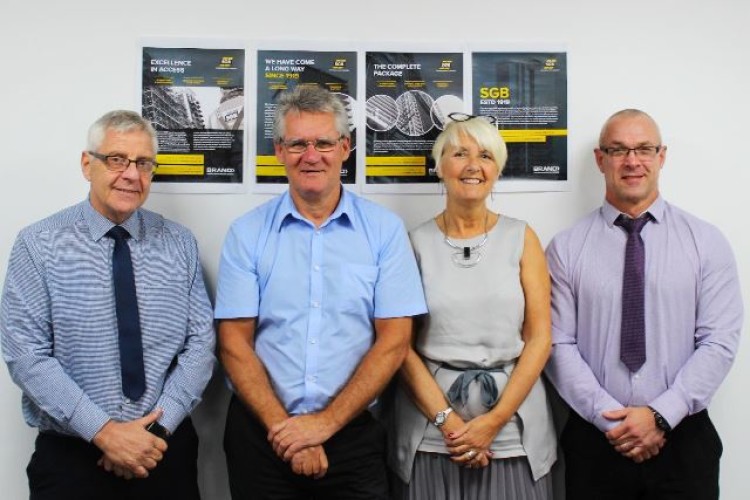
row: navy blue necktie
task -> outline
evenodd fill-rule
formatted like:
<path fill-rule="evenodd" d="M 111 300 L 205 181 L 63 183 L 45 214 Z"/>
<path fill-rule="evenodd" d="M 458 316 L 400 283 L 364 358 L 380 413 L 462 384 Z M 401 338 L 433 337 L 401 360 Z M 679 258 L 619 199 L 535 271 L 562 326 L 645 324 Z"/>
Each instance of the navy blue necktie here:
<path fill-rule="evenodd" d="M 642 228 L 652 219 L 648 213 L 636 219 L 632 219 L 620 214 L 614 225 L 622 227 L 628 234 L 625 253 L 623 280 L 620 358 L 630 371 L 634 373 L 640 369 L 646 359 L 645 338 L 645 313 L 644 309 L 645 291 L 645 250 L 643 241 L 640 235 Z"/>
<path fill-rule="evenodd" d="M 131 236 L 122 226 L 114 226 L 106 234 L 115 240 L 112 262 L 113 278 L 119 337 L 119 342 L 123 395 L 132 400 L 138 400 L 145 391 L 145 380 L 140 322 L 133 269 L 132 264 L 130 250 L 126 240 Z"/>

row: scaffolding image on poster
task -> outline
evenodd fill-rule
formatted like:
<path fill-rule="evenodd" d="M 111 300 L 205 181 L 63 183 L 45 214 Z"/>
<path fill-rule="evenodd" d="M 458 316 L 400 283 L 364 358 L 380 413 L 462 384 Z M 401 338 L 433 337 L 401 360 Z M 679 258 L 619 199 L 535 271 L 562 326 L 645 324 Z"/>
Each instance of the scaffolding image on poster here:
<path fill-rule="evenodd" d="M 257 110 L 256 158 L 255 179 L 256 185 L 287 184 L 287 179 L 284 167 L 275 156 L 273 137 L 273 124 L 279 95 L 286 90 L 290 90 L 299 85 L 316 85 L 325 88 L 339 97 L 347 110 L 349 123 L 350 143 L 352 152 L 341 168 L 341 181 L 345 184 L 354 184 L 356 180 L 356 145 L 357 54 L 353 51 L 258 50 L 258 65 Z"/>
<path fill-rule="evenodd" d="M 497 53 L 474 52 L 472 56 L 473 75 L 472 82 L 473 114 L 493 116 L 508 147 L 508 159 L 501 181 L 514 179 L 567 181 L 567 87 L 566 52 L 541 53 L 537 52 Z"/>
<path fill-rule="evenodd" d="M 144 47 L 142 54 L 142 115 L 151 121 L 156 130 L 159 144 L 158 166 L 153 182 L 187 184 L 207 183 L 220 184 L 241 184 L 243 180 L 243 138 L 245 105 L 244 86 L 244 49 L 212 49 L 157 47 Z"/>
<path fill-rule="evenodd" d="M 366 52 L 366 184 L 434 184 L 438 182 L 431 156 L 431 150 L 437 136 L 443 128 L 448 114 L 454 111 L 463 111 L 463 53 L 444 53 Z"/>

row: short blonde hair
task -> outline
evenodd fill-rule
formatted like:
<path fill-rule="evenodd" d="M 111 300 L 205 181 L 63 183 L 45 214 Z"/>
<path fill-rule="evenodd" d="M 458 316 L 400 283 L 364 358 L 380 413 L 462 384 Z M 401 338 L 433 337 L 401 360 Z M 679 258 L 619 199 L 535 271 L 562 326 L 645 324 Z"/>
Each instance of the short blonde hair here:
<path fill-rule="evenodd" d="M 479 146 L 491 153 L 498 168 L 498 175 L 501 175 L 507 160 L 507 147 L 497 128 L 488 121 L 480 117 L 460 121 L 451 121 L 437 138 L 432 149 L 432 155 L 435 162 L 435 168 L 437 176 L 442 178 L 441 165 L 442 157 L 445 151 L 446 146 L 459 147 L 462 136 L 471 138 L 476 141 Z"/>

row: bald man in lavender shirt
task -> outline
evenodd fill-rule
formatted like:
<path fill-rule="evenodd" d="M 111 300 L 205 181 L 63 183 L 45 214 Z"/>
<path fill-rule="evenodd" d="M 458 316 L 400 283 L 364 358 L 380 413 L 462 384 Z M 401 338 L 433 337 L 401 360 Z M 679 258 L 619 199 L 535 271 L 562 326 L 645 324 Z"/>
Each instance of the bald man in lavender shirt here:
<path fill-rule="evenodd" d="M 597 499 L 717 499 L 721 441 L 707 414 L 707 406 L 729 370 L 735 356 L 743 318 L 743 309 L 736 266 L 729 244 L 717 228 L 667 203 L 659 194 L 658 180 L 667 152 L 654 119 L 642 111 L 629 109 L 614 114 L 604 125 L 595 157 L 606 184 L 605 203 L 571 228 L 557 235 L 546 250 L 553 282 L 553 351 L 545 373 L 572 410 L 560 440 L 565 454 L 567 498 L 574 500 Z M 640 233 L 644 258 L 640 325 L 645 339 L 645 359 L 625 364 L 626 353 L 621 351 L 621 324 L 629 321 L 632 305 L 632 287 L 623 288 L 627 234 L 620 219 L 645 217 L 649 218 Z"/>

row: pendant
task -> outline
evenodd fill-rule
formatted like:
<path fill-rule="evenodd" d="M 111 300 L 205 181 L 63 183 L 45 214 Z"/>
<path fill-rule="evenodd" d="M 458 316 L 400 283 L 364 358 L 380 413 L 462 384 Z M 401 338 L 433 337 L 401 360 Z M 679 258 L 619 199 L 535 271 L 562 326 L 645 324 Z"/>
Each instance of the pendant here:
<path fill-rule="evenodd" d="M 460 267 L 467 268 L 474 267 L 481 261 L 482 257 L 482 253 L 477 250 L 471 251 L 470 247 L 464 247 L 461 251 L 454 252 L 451 257 L 454 264 Z"/>

